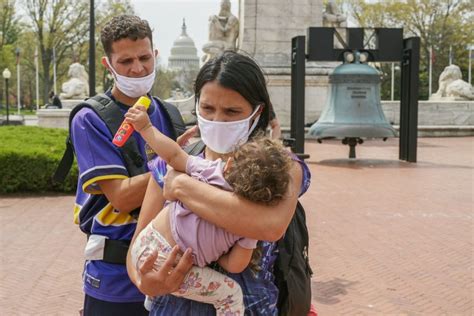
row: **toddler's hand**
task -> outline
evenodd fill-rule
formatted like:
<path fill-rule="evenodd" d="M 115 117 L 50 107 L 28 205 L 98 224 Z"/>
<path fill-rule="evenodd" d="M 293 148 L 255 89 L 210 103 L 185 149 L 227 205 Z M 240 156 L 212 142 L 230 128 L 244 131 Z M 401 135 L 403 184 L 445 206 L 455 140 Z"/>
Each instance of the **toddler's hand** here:
<path fill-rule="evenodd" d="M 135 130 L 139 132 L 141 132 L 152 125 L 151 123 L 145 107 L 141 106 L 137 106 L 135 107 L 131 107 L 125 115 L 127 121 L 132 124 Z"/>

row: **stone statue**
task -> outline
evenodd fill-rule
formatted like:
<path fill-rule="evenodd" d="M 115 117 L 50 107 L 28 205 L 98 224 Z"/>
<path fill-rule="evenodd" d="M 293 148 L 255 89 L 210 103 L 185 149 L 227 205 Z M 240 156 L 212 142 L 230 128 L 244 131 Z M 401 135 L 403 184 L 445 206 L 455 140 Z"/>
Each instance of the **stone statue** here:
<path fill-rule="evenodd" d="M 347 19 L 345 15 L 341 13 L 337 5 L 334 0 L 328 0 L 325 10 L 323 14 L 323 27 L 331 27 L 336 28 L 336 32 L 339 34 L 339 38 L 335 33 L 334 38 L 334 48 L 342 49 L 345 45 L 340 41 L 347 42 L 346 33 Z"/>
<path fill-rule="evenodd" d="M 219 15 L 213 15 L 209 17 L 209 36 L 208 41 L 202 48 L 206 55 L 201 59 L 205 62 L 225 50 L 231 50 L 235 51 L 237 48 L 237 40 L 239 33 L 239 19 L 231 13 L 231 5 L 230 0 L 221 0 Z"/>
<path fill-rule="evenodd" d="M 60 99 L 85 99 L 89 95 L 88 82 L 88 75 L 86 71 L 84 66 L 76 62 L 69 66 L 68 75 L 71 78 L 62 85 L 62 93 L 60 93 Z"/>
<path fill-rule="evenodd" d="M 430 100 L 474 100 L 474 89 L 472 85 L 462 80 L 462 74 L 460 69 L 457 65 L 451 64 L 444 69 L 439 78 L 439 88 L 437 92 L 431 96 Z"/>
<path fill-rule="evenodd" d="M 329 0 L 326 6 L 325 11 L 323 14 L 323 26 L 328 27 L 346 27 L 347 25 L 346 19 L 347 20 L 346 16 L 341 13 L 337 5 L 334 0 Z"/>

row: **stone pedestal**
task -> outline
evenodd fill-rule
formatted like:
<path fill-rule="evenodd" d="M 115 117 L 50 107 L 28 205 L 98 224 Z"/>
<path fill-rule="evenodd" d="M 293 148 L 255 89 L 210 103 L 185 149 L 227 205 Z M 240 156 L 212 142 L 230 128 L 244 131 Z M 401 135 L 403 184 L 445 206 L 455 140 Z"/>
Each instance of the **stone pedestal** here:
<path fill-rule="evenodd" d="M 308 1 L 304 0 L 241 0 L 239 16 L 240 24 L 239 51 L 246 53 L 253 57 L 262 68 L 267 77 L 269 94 L 275 110 L 282 126 L 290 126 L 291 108 L 291 41 L 294 36 L 306 35 L 309 26 L 322 26 L 322 19 L 323 5 L 321 0 Z M 314 63 L 307 63 L 306 72 L 306 95 L 305 99 L 307 123 L 313 122 L 318 117 L 325 103 L 328 87 L 328 75 L 336 66 L 332 63 Z"/>
<path fill-rule="evenodd" d="M 69 115 L 72 109 L 68 109 L 62 108 L 64 109 L 41 109 L 37 111 L 38 122 L 38 126 L 44 127 L 55 128 L 59 128 L 68 129 L 69 119 Z"/>
<path fill-rule="evenodd" d="M 83 99 L 61 99 L 61 101 L 63 109 L 71 109 L 75 107 L 78 104 L 84 101 Z"/>
<path fill-rule="evenodd" d="M 418 126 L 474 126 L 474 101 L 433 101 L 419 101 L 418 110 Z M 400 121 L 400 101 L 382 101 L 382 107 L 387 120 L 393 125 L 399 125 Z"/>

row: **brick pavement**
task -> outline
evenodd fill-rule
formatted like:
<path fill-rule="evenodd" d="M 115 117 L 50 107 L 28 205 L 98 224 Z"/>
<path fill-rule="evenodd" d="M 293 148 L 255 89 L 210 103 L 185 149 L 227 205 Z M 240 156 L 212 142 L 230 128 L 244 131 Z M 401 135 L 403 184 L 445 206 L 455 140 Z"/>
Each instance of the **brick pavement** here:
<path fill-rule="evenodd" d="M 311 190 L 301 199 L 308 213 L 311 242 L 311 263 L 315 273 L 313 280 L 313 301 L 321 315 L 473 315 L 473 148 L 474 138 L 421 138 L 419 142 L 418 163 L 414 164 L 398 161 L 398 140 L 367 142 L 357 148 L 358 159 L 352 162 L 347 159 L 348 148 L 336 142 L 322 143 L 306 142 L 306 152 L 312 156 L 308 161 L 313 174 Z M 0 197 L 0 243 L 2 251 L 0 269 L 0 315 L 76 315 L 83 298 L 81 289 L 82 251 L 85 239 L 72 222 L 73 196 L 48 196 L 44 197 Z"/>

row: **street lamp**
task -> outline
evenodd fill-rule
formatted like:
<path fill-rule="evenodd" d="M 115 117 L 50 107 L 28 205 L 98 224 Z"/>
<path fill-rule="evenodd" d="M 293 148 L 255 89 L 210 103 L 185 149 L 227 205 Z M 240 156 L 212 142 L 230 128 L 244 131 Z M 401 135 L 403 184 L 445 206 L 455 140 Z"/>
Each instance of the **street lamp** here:
<path fill-rule="evenodd" d="M 4 79 L 5 79 L 6 95 L 6 104 L 7 116 L 6 125 L 9 125 L 9 106 L 8 89 L 8 82 L 11 76 L 11 72 L 7 69 L 9 68 L 5 68 L 2 74 Z"/>
<path fill-rule="evenodd" d="M 20 95 L 21 91 L 20 84 L 21 86 L 20 73 L 20 48 L 16 48 L 15 52 L 16 56 L 17 72 L 17 107 L 18 115 L 20 115 L 21 101 L 21 97 Z"/>

